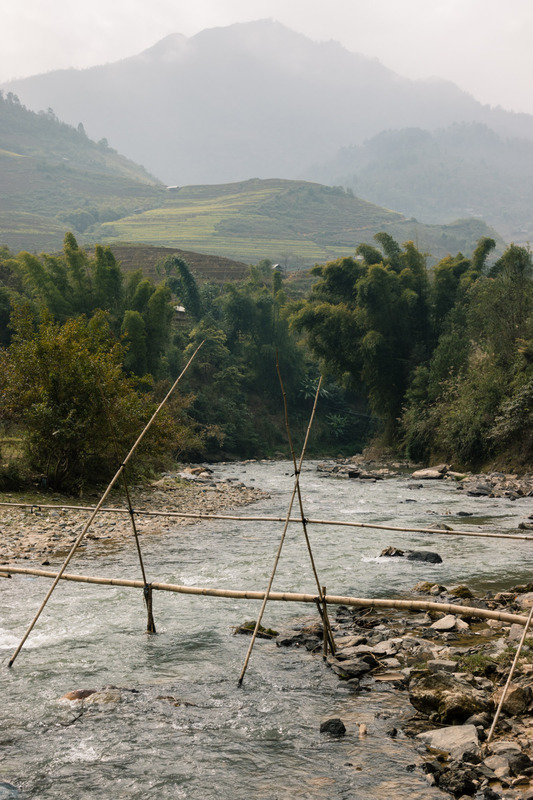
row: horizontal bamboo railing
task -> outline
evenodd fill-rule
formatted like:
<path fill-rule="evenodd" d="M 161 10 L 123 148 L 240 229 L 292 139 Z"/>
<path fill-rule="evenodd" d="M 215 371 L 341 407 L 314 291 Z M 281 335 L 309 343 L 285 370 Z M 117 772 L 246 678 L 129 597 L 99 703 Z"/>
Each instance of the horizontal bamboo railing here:
<path fill-rule="evenodd" d="M 422 600 L 404 600 L 365 598 L 358 598 L 347 596 L 327 595 L 323 598 L 327 604 L 372 608 L 388 608 L 404 610 L 426 610 L 484 619 L 490 619 L 513 624 L 526 625 L 528 616 L 493 610 Z M 149 585 L 154 590 L 192 595 L 262 601 L 265 599 L 265 592 L 257 591 L 206 588 L 154 582 Z M 145 586 L 142 581 L 62 573 L 61 580 L 102 585 L 141 589 Z M 268 601 L 277 601 L 316 604 L 319 595 L 313 594 L 282 592 L 270 592 L 267 597 Z M 0 573 L 29 575 L 57 579 L 57 573 L 38 569 L 1 565 Z"/>
<path fill-rule="evenodd" d="M 441 535 L 518 540 L 523 541 L 533 541 L 533 534 L 490 533 L 481 531 L 451 530 L 440 528 L 403 527 L 373 523 L 319 519 L 306 517 L 304 523 L 317 525 L 375 529 L 396 532 L 407 532 Z M 159 511 L 149 511 L 133 509 L 135 515 L 153 517 L 183 518 L 201 520 L 212 520 L 269 522 L 284 523 L 288 520 L 284 517 L 211 514 L 199 512 Z M 0 502 L 0 507 L 12 507 L 36 509 L 61 510 L 94 511 L 94 507 L 88 506 L 79 506 L 44 504 L 33 504 Z M 127 508 L 101 507 L 98 512 L 117 514 L 131 514 Z M 302 517 L 291 517 L 287 522 L 302 525 Z"/>

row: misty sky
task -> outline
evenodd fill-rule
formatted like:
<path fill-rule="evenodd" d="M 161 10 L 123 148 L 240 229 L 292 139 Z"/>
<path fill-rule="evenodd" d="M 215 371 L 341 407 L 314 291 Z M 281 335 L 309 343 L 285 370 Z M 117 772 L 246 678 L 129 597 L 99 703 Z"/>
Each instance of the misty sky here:
<path fill-rule="evenodd" d="M 0 23 L 2 34 L 0 53 L 0 82 L 58 68 L 91 66 L 114 61 L 140 52 L 172 32 L 191 36 L 203 29 L 266 18 L 273 19 L 316 40 L 337 40 L 348 49 L 377 59 L 401 75 L 413 78 L 441 77 L 451 80 L 483 102 L 533 114 L 533 2 L 529 0 L 349 0 L 230 0 L 99 0 L 81 3 L 76 0 L 0 0 Z"/>

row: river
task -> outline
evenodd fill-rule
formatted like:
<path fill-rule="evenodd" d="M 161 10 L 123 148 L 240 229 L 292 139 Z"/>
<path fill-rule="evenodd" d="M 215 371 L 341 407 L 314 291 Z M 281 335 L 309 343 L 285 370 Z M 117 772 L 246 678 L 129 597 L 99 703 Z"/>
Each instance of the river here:
<path fill-rule="evenodd" d="M 300 650 L 280 649 L 271 641 L 257 640 L 242 687 L 237 683 L 250 639 L 232 634 L 235 626 L 258 615 L 258 602 L 154 593 L 155 637 L 145 634 L 146 617 L 140 590 L 61 582 L 12 668 L 7 670 L 8 661 L 47 591 L 48 579 L 18 576 L 0 582 L 0 668 L 2 691 L 2 724 L 0 730 L 0 780 L 17 786 L 20 798 L 84 800 L 113 798 L 311 800 L 357 800 L 401 796 L 423 800 L 444 796 L 414 767 L 422 758 L 409 739 L 384 735 L 396 719 L 410 712 L 406 696 L 386 689 L 356 695 L 325 666 L 321 658 Z M 494 591 L 531 578 L 533 543 L 314 525 L 309 528 L 318 574 L 330 594 L 365 596 L 400 596 L 421 579 L 452 586 L 464 582 L 477 591 Z M 423 527 L 442 521 L 457 529 L 516 532 L 518 522 L 533 511 L 531 498 L 515 501 L 464 496 L 451 482 L 426 482 L 423 489 L 410 489 L 408 476 L 373 482 L 327 479 L 309 462 L 300 476 L 304 508 L 307 517 Z M 283 527 L 280 523 L 215 521 L 177 527 L 169 535 L 143 537 L 142 548 L 149 580 L 209 587 L 265 590 Z M 237 513 L 285 516 L 293 486 L 292 465 L 285 461 L 214 466 L 215 473 L 268 491 L 271 497 Z M 272 589 L 315 593 L 315 586 L 301 527 L 290 525 Z M 134 545 L 74 557 L 69 572 L 141 579 Z M 437 565 L 378 558 L 383 547 L 390 546 L 437 550 L 444 561 Z M 269 602 L 262 623 L 277 629 L 298 616 L 313 614 L 312 607 Z M 68 690 L 120 686 L 99 697 L 107 701 L 74 706 L 61 698 Z M 320 733 L 320 723 L 329 717 L 343 718 L 347 735 L 336 739 Z M 356 723 L 366 723 L 369 735 L 360 740 Z"/>

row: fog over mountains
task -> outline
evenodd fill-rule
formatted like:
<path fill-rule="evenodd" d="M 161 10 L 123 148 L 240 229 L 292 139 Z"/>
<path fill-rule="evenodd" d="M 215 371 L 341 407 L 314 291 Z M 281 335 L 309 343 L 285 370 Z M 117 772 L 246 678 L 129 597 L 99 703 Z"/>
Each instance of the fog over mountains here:
<path fill-rule="evenodd" d="M 61 70 L 5 84 L 2 89 L 16 93 L 25 105 L 36 111 L 51 108 L 60 119 L 76 126 L 81 122 L 91 139 L 107 139 L 110 145 L 168 184 L 226 183 L 255 177 L 307 178 L 312 170 L 336 158 L 340 149 L 359 145 L 384 130 L 416 127 L 431 131 L 459 123 L 483 123 L 502 136 L 533 140 L 533 116 L 492 109 L 450 83 L 441 80 L 417 81 L 402 78 L 376 61 L 350 52 L 335 42 L 317 43 L 270 20 L 206 30 L 189 39 L 174 33 L 139 55 L 114 63 L 82 70 Z"/>

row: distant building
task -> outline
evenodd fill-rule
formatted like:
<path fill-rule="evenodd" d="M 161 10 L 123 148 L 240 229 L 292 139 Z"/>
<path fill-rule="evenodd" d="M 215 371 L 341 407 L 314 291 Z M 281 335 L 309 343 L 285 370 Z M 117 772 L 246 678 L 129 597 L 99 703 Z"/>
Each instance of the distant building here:
<path fill-rule="evenodd" d="M 174 323 L 179 327 L 187 323 L 188 317 L 185 307 L 181 305 L 175 305 L 174 308 L 175 315 L 174 316 Z"/>

